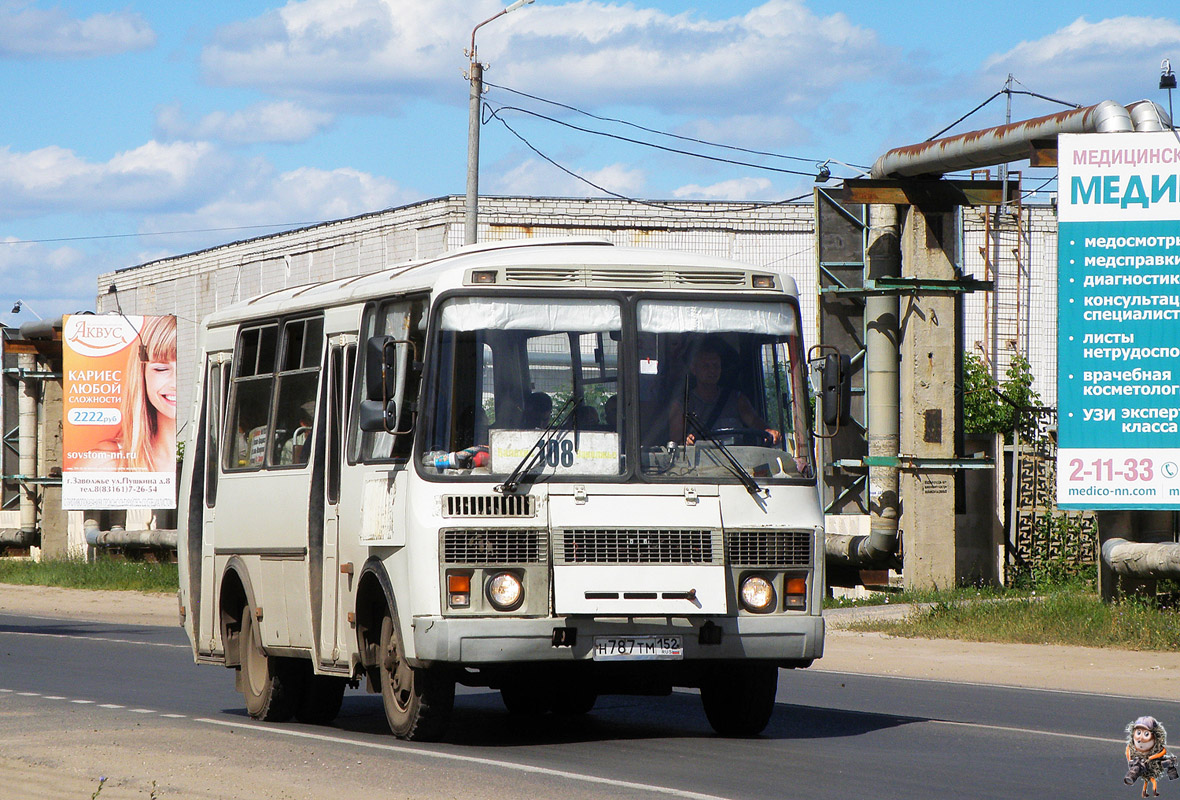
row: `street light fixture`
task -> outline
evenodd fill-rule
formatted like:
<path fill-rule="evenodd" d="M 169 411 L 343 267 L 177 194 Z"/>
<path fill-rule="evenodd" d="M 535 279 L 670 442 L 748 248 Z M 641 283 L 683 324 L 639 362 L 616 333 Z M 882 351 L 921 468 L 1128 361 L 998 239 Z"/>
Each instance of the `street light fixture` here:
<path fill-rule="evenodd" d="M 14 315 L 20 313 L 23 308 L 40 320 L 44 319 L 39 314 L 28 305 L 25 301 L 18 299 L 13 305 L 10 313 Z"/>
<path fill-rule="evenodd" d="M 468 53 L 470 60 L 469 76 L 470 89 L 468 159 L 465 213 L 465 229 L 464 240 L 465 244 L 477 243 L 479 143 L 481 116 L 480 112 L 483 89 L 483 66 L 478 60 L 475 40 L 478 29 L 498 18 L 525 5 L 531 4 L 535 0 L 516 0 L 496 14 L 475 26 L 472 31 L 470 49 Z"/>

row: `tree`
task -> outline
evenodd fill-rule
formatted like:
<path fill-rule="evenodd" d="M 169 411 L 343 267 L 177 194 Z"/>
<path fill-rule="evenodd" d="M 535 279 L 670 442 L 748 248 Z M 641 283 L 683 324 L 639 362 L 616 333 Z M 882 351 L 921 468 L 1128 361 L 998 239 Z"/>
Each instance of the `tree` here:
<path fill-rule="evenodd" d="M 1004 433 L 1007 439 L 1019 423 L 1022 410 L 1037 406 L 1040 400 L 1039 394 L 1032 389 L 1033 377 L 1029 361 L 1021 355 L 1014 355 L 1007 370 L 1004 382 L 1000 384 L 991 375 L 987 367 L 975 353 L 967 353 L 964 358 L 963 373 L 963 392 L 964 428 L 966 433 Z"/>

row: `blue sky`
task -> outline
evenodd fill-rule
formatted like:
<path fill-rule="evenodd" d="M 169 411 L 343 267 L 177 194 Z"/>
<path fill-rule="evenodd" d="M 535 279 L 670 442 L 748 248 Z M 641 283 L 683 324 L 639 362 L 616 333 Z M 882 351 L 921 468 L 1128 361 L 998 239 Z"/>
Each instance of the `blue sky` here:
<path fill-rule="evenodd" d="M 98 273 L 276 230 L 465 191 L 467 117 L 466 57 L 471 28 L 504 6 L 496 0 L 206 0 L 200 3 L 0 0 L 0 313 L 18 298 L 44 317 L 92 307 Z M 1024 89 L 1077 104 L 1168 98 L 1157 87 L 1161 58 L 1180 60 L 1180 13 L 1161 3 L 1045 1 L 1023 5 L 1013 17 L 1010 4 L 809 0 L 715 0 L 711 2 L 539 0 L 479 30 L 479 54 L 492 84 L 675 134 L 794 157 L 753 156 L 697 145 L 685 149 L 808 173 L 830 158 L 835 176 L 851 175 L 889 148 L 925 140 L 1001 88 L 1010 72 Z M 485 99 L 516 132 L 552 160 L 613 193 L 647 199 L 779 200 L 810 191 L 811 177 L 667 153 L 577 131 L 507 107 L 514 106 L 590 128 L 683 148 L 684 143 L 605 122 L 493 88 Z M 544 161 L 495 118 L 482 128 L 481 192 L 495 194 L 598 196 L 598 191 Z M 1014 99 L 1014 120 L 1051 113 L 1063 106 L 1021 95 Z M 951 132 L 1003 123 L 1002 97 Z M 8 325 L 33 319 L 27 312 L 0 315 Z M 1026 189 L 1053 176 L 1027 170 Z"/>

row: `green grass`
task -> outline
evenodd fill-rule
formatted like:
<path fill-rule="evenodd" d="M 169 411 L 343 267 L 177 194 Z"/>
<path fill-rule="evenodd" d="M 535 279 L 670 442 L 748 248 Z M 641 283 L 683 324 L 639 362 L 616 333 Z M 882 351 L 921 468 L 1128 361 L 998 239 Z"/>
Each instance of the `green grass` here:
<path fill-rule="evenodd" d="M 1180 613 L 1171 608 L 1162 608 L 1148 599 L 1127 599 L 1109 604 L 1103 603 L 1093 591 L 1071 587 L 1042 594 L 990 598 L 990 602 L 973 602 L 960 597 L 937 599 L 929 609 L 916 611 L 906 619 L 895 621 L 858 621 L 850 625 L 851 630 L 880 632 L 903 637 L 948 638 L 971 641 L 1072 645 L 1138 650 L 1174 651 L 1180 648 Z"/>
<path fill-rule="evenodd" d="M 0 559 L 0 583 L 51 586 L 95 590 L 124 590 L 173 594 L 178 589 L 178 571 L 177 564 L 125 561 L 101 558 L 93 563 L 77 560 L 54 560 L 38 562 Z"/>

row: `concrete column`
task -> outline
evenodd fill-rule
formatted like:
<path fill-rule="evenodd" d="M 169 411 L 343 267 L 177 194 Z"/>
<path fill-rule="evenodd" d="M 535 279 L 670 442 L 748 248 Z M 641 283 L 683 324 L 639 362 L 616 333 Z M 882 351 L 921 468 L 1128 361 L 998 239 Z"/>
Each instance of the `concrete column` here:
<path fill-rule="evenodd" d="M 900 306 L 902 338 L 900 379 L 901 421 L 899 434 L 901 454 L 924 458 L 955 458 L 956 424 L 955 378 L 959 356 L 957 349 L 957 305 L 954 295 L 914 293 L 902 294 Z M 904 540 L 904 577 L 906 588 L 950 588 L 958 583 L 955 500 L 957 473 L 948 469 L 904 469 L 900 479 L 903 512 L 901 524 Z M 901 244 L 903 276 L 930 279 L 956 279 L 954 265 L 956 223 L 954 213 L 927 213 L 910 206 L 902 226 Z"/>
<path fill-rule="evenodd" d="M 63 402 L 63 387 L 60 380 L 45 380 L 42 389 L 42 422 L 41 475 L 60 474 L 62 462 Z M 48 559 L 64 559 L 69 557 L 67 521 L 66 512 L 62 510 L 62 489 L 60 485 L 46 486 L 43 490 L 42 516 L 41 523 L 42 534 L 41 538 L 42 556 Z"/>

